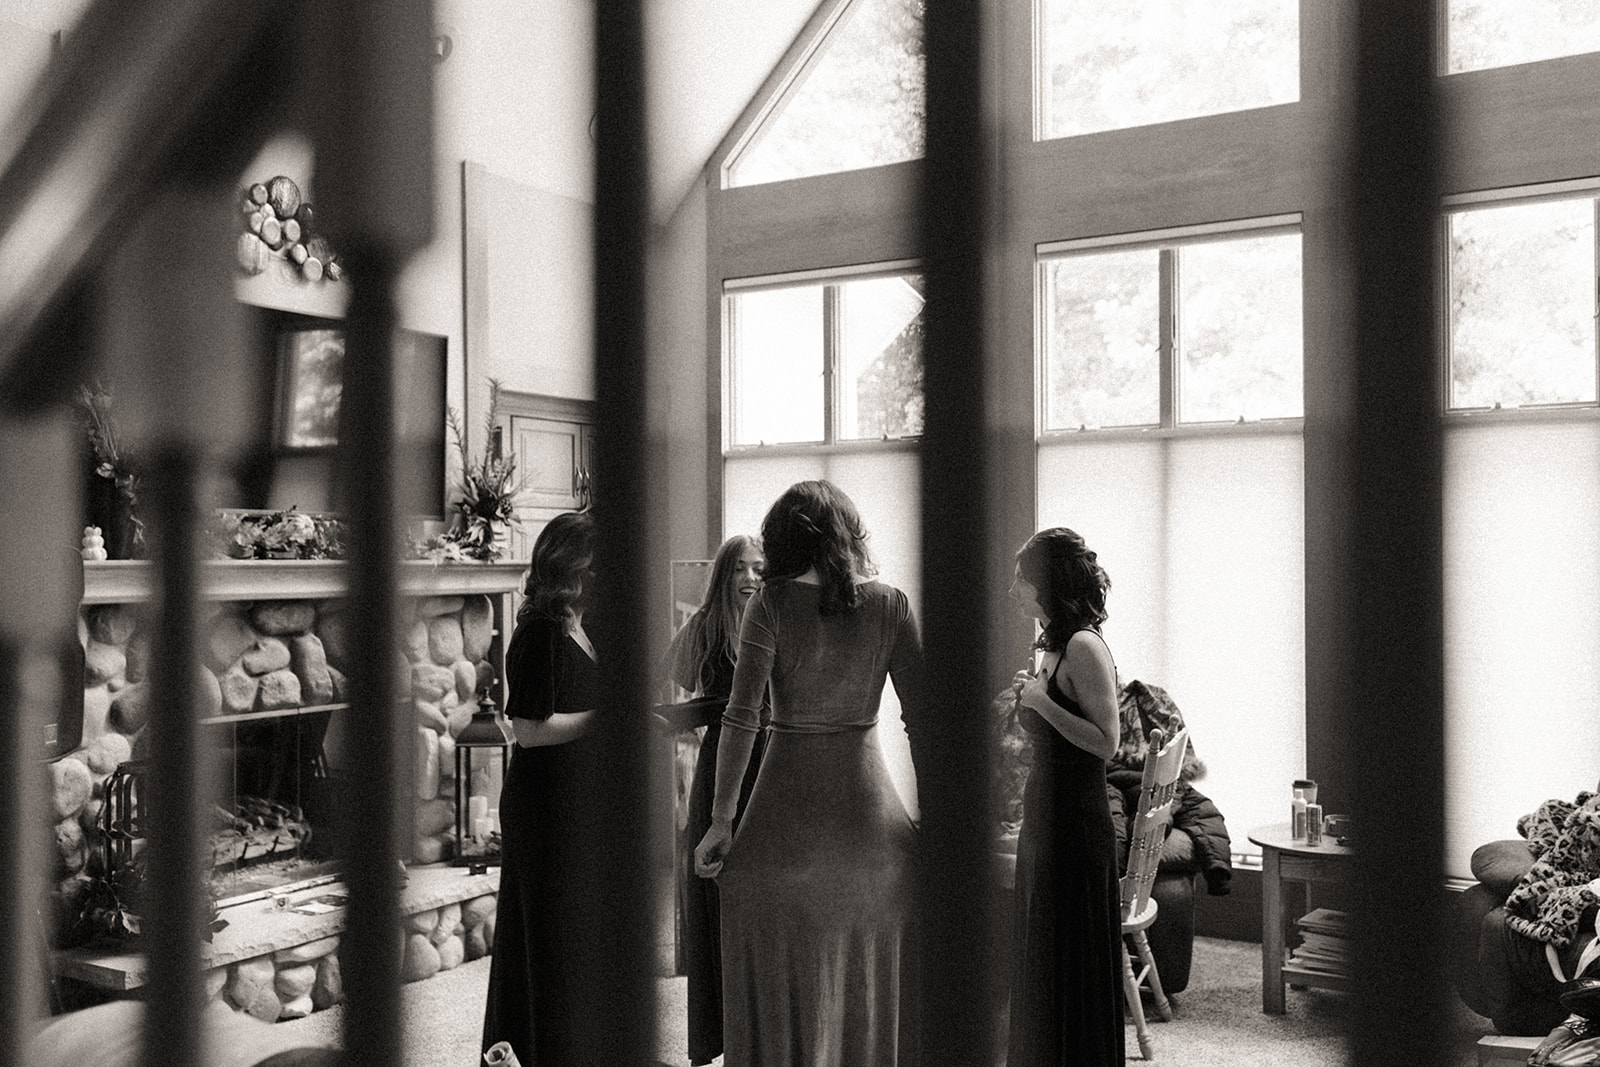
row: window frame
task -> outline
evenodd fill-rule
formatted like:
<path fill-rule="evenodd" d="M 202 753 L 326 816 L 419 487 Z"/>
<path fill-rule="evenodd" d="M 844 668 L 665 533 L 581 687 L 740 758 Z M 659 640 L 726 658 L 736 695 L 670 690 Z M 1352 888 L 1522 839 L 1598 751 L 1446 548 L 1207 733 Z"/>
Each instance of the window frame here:
<path fill-rule="evenodd" d="M 1058 442 L 1078 436 L 1111 437 L 1183 436 L 1225 433 L 1266 433 L 1299 432 L 1304 423 L 1304 404 L 1300 415 L 1229 421 L 1182 421 L 1179 417 L 1182 395 L 1182 353 L 1177 341 L 1182 313 L 1177 252 L 1182 248 L 1240 238 L 1294 234 L 1303 238 L 1303 215 L 1299 212 L 1116 235 L 1039 242 L 1034 251 L 1035 438 L 1038 443 Z M 1150 249 L 1159 251 L 1158 340 L 1158 422 L 1149 424 L 1090 428 L 1051 428 L 1049 424 L 1049 378 L 1047 265 L 1053 261 L 1084 255 Z M 1304 315 L 1302 310 L 1302 339 L 1304 334 Z"/>
<path fill-rule="evenodd" d="M 1441 417 L 1448 421 L 1499 419 L 1567 421 L 1576 418 L 1600 418 L 1600 178 L 1585 178 L 1448 195 L 1442 198 L 1435 231 L 1438 254 L 1437 276 L 1439 404 Z M 1452 405 L 1452 365 L 1454 347 L 1449 306 L 1452 281 L 1450 216 L 1480 210 L 1573 200 L 1589 200 L 1594 221 L 1594 267 L 1589 286 L 1596 323 L 1591 362 L 1595 400 L 1565 401 L 1512 406 L 1456 407 Z"/>
<path fill-rule="evenodd" d="M 839 433 L 840 389 L 840 288 L 848 283 L 923 274 L 924 266 L 919 258 L 861 264 L 851 267 L 799 271 L 722 281 L 721 301 L 722 377 L 724 384 L 724 414 L 722 430 L 722 457 L 729 458 L 759 453 L 770 454 L 870 450 L 914 444 L 922 439 L 920 433 L 884 438 L 841 437 Z M 734 298 L 745 294 L 815 286 L 823 288 L 822 359 L 823 436 L 820 440 L 765 443 L 761 442 L 736 443 L 735 428 L 739 416 L 740 384 L 736 371 Z"/>
<path fill-rule="evenodd" d="M 1179 117 L 1141 120 L 1130 124 L 1063 134 L 1052 134 L 1048 129 L 1050 118 L 1050 73 L 1047 68 L 1045 23 L 1050 0 L 1031 0 L 1030 74 L 1032 111 L 1031 121 L 1032 141 L 1036 144 L 1121 133 L 1126 131 L 1213 119 L 1217 117 L 1303 104 L 1305 97 L 1305 28 L 1301 13 L 1305 3 L 1297 4 L 1295 45 L 1293 52 L 1296 69 L 1296 92 L 1292 99 Z M 1440 9 L 1444 8 L 1450 0 L 1440 0 Z"/>

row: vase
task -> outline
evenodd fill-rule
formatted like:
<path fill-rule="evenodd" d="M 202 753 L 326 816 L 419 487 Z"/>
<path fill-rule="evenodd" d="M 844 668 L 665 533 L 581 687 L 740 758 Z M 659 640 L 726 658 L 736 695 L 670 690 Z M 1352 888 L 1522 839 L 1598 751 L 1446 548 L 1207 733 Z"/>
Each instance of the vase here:
<path fill-rule="evenodd" d="M 142 558 L 144 553 L 142 525 L 135 515 L 133 506 L 125 494 L 114 482 L 91 471 L 88 477 L 85 524 L 100 527 L 107 556 L 111 560 L 125 560 Z"/>

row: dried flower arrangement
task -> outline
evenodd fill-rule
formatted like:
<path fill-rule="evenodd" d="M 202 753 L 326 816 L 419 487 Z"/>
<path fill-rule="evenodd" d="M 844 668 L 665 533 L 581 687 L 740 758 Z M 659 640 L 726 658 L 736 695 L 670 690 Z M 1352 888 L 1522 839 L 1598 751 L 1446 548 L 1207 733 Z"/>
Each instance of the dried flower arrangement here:
<path fill-rule="evenodd" d="M 473 459 L 459 415 L 453 408 L 447 410 L 447 419 L 460 459 L 461 469 L 460 496 L 450 507 L 455 514 L 452 527 L 437 540 L 441 543 L 434 551 L 443 551 L 443 544 L 454 544 L 467 559 L 491 562 L 499 558 L 502 550 L 496 536 L 504 526 L 518 523 L 513 500 L 522 487 L 517 475 L 515 454 L 503 453 L 491 445 L 483 456 Z M 498 442 L 497 419 L 501 382 L 491 377 L 488 411 L 486 417 L 486 442 Z"/>
<path fill-rule="evenodd" d="M 345 558 L 345 550 L 342 525 L 338 520 L 306 513 L 292 507 L 288 510 L 262 514 L 220 513 L 209 531 L 213 543 L 223 557 L 239 559 L 273 559 L 336 560 Z"/>
<path fill-rule="evenodd" d="M 68 915 L 69 924 L 60 936 L 64 947 L 84 944 L 97 945 L 125 943 L 138 940 L 143 933 L 141 916 L 148 852 L 142 852 L 111 874 L 100 874 L 81 882 L 77 893 L 68 906 L 75 906 L 75 912 Z M 214 893 L 207 883 L 202 889 L 202 899 L 205 910 L 200 936 L 207 944 L 212 941 L 213 935 L 230 924 L 220 917 Z"/>
<path fill-rule="evenodd" d="M 90 470 L 88 518 L 91 523 L 103 529 L 108 556 L 114 559 L 134 558 L 143 554 L 144 538 L 143 524 L 137 514 L 139 474 L 135 457 L 120 437 L 114 420 L 110 393 L 100 382 L 80 386 L 74 403 L 84 429 Z"/>

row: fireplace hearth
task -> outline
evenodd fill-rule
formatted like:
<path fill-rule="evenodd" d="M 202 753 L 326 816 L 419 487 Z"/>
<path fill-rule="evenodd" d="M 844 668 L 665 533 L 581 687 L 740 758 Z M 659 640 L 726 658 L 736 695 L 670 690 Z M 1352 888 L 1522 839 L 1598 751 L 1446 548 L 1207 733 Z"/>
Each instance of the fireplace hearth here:
<path fill-rule="evenodd" d="M 331 878 L 356 829 L 344 827 L 346 771 L 364 758 L 365 740 L 349 714 L 344 668 L 349 652 L 344 564 L 325 561 L 202 561 L 197 675 L 203 852 L 214 898 L 224 902 L 254 895 L 281 895 L 297 884 Z M 83 653 L 82 731 L 73 750 L 48 756 L 57 862 L 53 898 L 58 946 L 81 943 L 87 915 L 116 873 L 137 862 L 147 831 L 142 803 L 152 771 L 149 720 L 163 705 L 147 674 L 150 646 L 145 605 L 154 592 L 152 569 L 140 561 L 87 562 L 79 638 Z M 454 848 L 455 739 L 477 709 L 476 697 L 485 687 L 501 703 L 505 630 L 522 574 L 520 565 L 407 563 L 400 566 L 401 600 L 394 660 L 397 691 L 407 695 L 394 709 L 415 739 L 412 840 L 401 856 L 413 865 L 449 860 Z M 498 793 L 498 773 L 473 783 L 474 794 Z"/>

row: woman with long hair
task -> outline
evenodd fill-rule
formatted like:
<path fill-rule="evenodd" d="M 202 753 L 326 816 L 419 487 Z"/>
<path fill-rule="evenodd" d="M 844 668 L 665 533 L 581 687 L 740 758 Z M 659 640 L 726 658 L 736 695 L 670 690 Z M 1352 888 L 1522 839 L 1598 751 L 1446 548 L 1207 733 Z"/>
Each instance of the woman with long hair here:
<path fill-rule="evenodd" d="M 501 791 L 502 863 L 482 1049 L 507 1041 L 523 1067 L 553 1067 L 579 1061 L 579 1052 L 568 1046 L 564 1024 L 575 1009 L 577 992 L 568 985 L 572 962 L 585 948 L 578 935 L 568 873 L 582 851 L 575 824 L 589 788 L 579 773 L 586 760 L 580 751 L 598 703 L 597 656 L 582 623 L 593 589 L 594 522 L 588 513 L 564 513 L 550 520 L 536 539 L 522 603 L 506 656 L 507 714 L 516 741 Z"/>
<path fill-rule="evenodd" d="M 705 727 L 690 785 L 686 821 L 681 838 L 688 851 L 679 893 L 683 911 L 683 958 L 688 981 L 688 1052 L 691 1066 L 708 1065 L 723 1052 L 720 904 L 717 883 L 694 875 L 693 850 L 711 825 L 716 768 L 722 729 L 720 709 Z M 669 672 L 674 683 L 694 696 L 726 699 L 732 690 L 740 622 L 749 599 L 761 587 L 765 561 L 759 541 L 747 535 L 736 535 L 724 541 L 715 554 L 703 602 L 676 633 L 668 651 Z M 736 830 L 758 770 L 765 734 L 758 733 L 732 825 Z"/>
<path fill-rule="evenodd" d="M 1042 652 L 1037 670 L 1019 670 L 1014 679 L 1020 722 L 1033 738 L 1034 758 L 1025 787 L 1016 879 L 1018 965 L 1012 988 L 1008 1067 L 1123 1064 L 1124 1051 L 1120 908 L 1115 836 L 1106 789 L 1106 762 L 1117 749 L 1120 734 L 1115 663 L 1099 628 L 1105 618 L 1110 579 L 1080 535 L 1061 526 L 1038 532 L 1018 551 L 1011 594 L 1022 612 L 1043 625 L 1035 647 Z"/>
<path fill-rule="evenodd" d="M 893 678 L 917 762 L 927 704 L 919 635 L 905 593 L 875 580 L 863 525 L 850 498 L 826 480 L 793 485 L 771 507 L 761 527 L 767 578 L 745 611 L 717 766 L 711 824 L 696 850 L 696 872 L 717 879 L 721 891 L 725 1057 L 728 1067 L 895 1067 L 901 1056 L 914 1057 L 915 1014 L 901 1011 L 901 976 L 914 935 L 906 928 L 911 908 L 914 828 L 889 775 L 874 729 L 885 678 Z M 763 693 L 770 695 L 769 737 L 761 768 L 736 837 L 732 820 L 760 722 Z"/>

